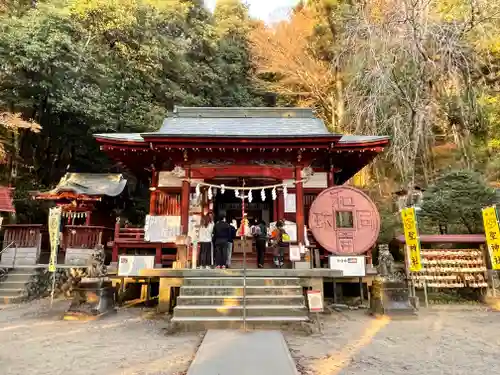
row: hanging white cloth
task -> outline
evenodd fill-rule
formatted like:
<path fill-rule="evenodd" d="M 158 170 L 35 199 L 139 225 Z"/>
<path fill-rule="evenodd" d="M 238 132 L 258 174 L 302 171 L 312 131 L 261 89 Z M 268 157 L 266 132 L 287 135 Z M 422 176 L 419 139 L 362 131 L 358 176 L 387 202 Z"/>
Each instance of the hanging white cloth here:
<path fill-rule="evenodd" d="M 163 243 L 170 242 L 175 242 L 177 237 L 181 232 L 180 216 L 155 216 L 147 215 L 146 217 L 144 229 L 145 233 L 144 237 L 145 241 L 152 242 L 159 242 Z"/>

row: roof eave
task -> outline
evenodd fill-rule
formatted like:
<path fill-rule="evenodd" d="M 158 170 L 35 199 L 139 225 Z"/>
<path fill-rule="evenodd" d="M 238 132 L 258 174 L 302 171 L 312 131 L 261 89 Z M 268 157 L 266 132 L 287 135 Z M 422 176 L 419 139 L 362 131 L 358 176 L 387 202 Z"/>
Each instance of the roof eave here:
<path fill-rule="evenodd" d="M 368 141 L 348 142 L 339 142 L 336 146 L 336 147 L 341 148 L 355 148 L 376 147 L 386 147 L 390 145 L 391 141 L 389 137 L 388 137 L 384 139 L 372 140 Z"/>
<path fill-rule="evenodd" d="M 307 145 L 314 145 L 320 147 L 331 147 L 337 145 L 342 136 L 333 134 L 331 135 L 325 135 L 289 136 L 285 135 L 281 136 L 228 136 L 206 135 L 203 136 L 179 135 L 140 134 L 146 141 L 155 144 L 170 144 L 173 146 L 182 145 L 186 148 L 186 144 L 192 145 L 193 142 L 198 144 L 203 143 L 207 145 L 215 144 L 219 147 L 223 147 L 223 145 L 229 145 L 233 146 L 241 145 L 257 147 L 261 147 L 265 145 L 297 147 L 301 147 Z"/>

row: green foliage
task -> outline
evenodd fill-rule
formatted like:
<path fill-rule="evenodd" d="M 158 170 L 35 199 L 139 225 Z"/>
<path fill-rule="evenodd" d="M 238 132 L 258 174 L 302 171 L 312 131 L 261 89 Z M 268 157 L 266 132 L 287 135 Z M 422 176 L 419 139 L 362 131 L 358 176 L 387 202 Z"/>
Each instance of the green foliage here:
<path fill-rule="evenodd" d="M 2 62 L 0 73 L 0 111 L 21 112 L 25 118 L 32 118 L 42 126 L 40 134 L 22 134 L 19 141 L 20 147 L 14 159 L 18 160 L 19 168 L 17 184 L 27 190 L 35 189 L 37 185 L 53 187 L 67 170 L 82 172 L 102 172 L 119 170 L 99 150 L 92 134 L 98 132 L 140 132 L 157 129 L 168 111 L 176 105 L 197 106 L 248 106 L 260 103 L 251 81 L 252 72 L 244 33 L 236 32 L 238 28 L 243 32 L 250 22 L 244 7 L 236 13 L 232 24 L 228 25 L 218 21 L 206 10 L 201 1 L 175 0 L 84 0 L 80 1 L 59 0 L 55 1 L 39 1 L 36 8 L 11 3 L 4 17 L 0 16 L 0 58 Z M 147 175 L 137 177 L 147 183 Z M 18 17 L 9 17 L 14 11 Z"/>
<path fill-rule="evenodd" d="M 453 171 L 448 173 L 437 179 L 435 183 L 428 188 L 424 194 L 423 201 L 419 215 L 422 218 L 432 224 L 434 228 L 442 232 L 447 232 L 448 228 L 454 232 L 481 233 L 483 229 L 481 210 L 483 207 L 494 204 L 497 200 L 497 196 L 495 190 L 487 186 L 482 176 L 475 172 L 465 170 L 463 171 Z"/>

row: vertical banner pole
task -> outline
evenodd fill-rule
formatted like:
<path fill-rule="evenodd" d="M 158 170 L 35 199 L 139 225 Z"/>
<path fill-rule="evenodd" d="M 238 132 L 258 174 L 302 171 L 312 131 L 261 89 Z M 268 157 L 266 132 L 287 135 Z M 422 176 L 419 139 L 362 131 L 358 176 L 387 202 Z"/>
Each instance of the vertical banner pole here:
<path fill-rule="evenodd" d="M 49 272 L 53 273 L 50 308 L 52 308 L 55 291 L 56 278 L 56 274 L 57 256 L 60 239 L 61 212 L 61 207 L 56 207 L 49 210 L 49 217 L 48 222 L 50 242 L 51 249 L 50 258 L 48 269 Z"/>
<path fill-rule="evenodd" d="M 245 333 L 247 330 L 247 325 L 246 296 L 246 267 L 247 269 L 246 260 L 246 246 L 247 240 L 246 242 L 245 223 L 244 224 L 245 216 L 245 192 L 243 189 L 241 196 L 242 202 L 242 213 L 241 234 L 243 242 L 243 326 Z M 243 186 L 245 185 L 243 181 Z"/>

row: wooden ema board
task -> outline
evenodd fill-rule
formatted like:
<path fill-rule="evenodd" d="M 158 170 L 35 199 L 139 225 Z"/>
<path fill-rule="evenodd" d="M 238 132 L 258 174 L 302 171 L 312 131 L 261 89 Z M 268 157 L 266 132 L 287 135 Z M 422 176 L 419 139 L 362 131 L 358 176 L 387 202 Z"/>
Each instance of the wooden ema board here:
<path fill-rule="evenodd" d="M 233 253 L 239 253 L 243 254 L 244 253 L 248 254 L 253 252 L 253 241 L 251 238 L 244 240 L 239 239 L 235 239 L 233 243 Z"/>

